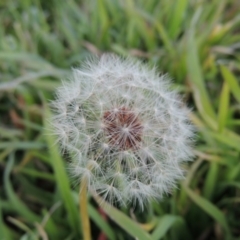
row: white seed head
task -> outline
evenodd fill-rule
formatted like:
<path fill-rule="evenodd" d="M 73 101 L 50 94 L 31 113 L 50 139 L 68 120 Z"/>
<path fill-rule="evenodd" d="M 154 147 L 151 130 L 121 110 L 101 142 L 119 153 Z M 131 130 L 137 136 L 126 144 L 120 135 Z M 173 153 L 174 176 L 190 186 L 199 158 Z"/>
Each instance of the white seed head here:
<path fill-rule="evenodd" d="M 136 203 L 143 207 L 146 202 L 152 199 L 159 199 L 166 193 L 170 193 L 177 181 L 183 177 L 182 163 L 192 158 L 192 152 L 191 145 L 193 137 L 193 128 L 188 119 L 189 110 L 185 107 L 178 95 L 169 86 L 170 82 L 167 76 L 159 76 L 155 69 L 150 69 L 142 63 L 129 59 L 123 59 L 114 55 L 107 54 L 98 59 L 87 61 L 82 69 L 73 69 L 73 80 L 66 82 L 57 90 L 56 99 L 52 104 L 55 113 L 52 122 L 57 136 L 63 150 L 67 150 L 72 159 L 70 168 L 73 175 L 78 179 L 86 178 L 89 190 L 97 193 L 112 203 L 117 202 L 121 204 Z"/>

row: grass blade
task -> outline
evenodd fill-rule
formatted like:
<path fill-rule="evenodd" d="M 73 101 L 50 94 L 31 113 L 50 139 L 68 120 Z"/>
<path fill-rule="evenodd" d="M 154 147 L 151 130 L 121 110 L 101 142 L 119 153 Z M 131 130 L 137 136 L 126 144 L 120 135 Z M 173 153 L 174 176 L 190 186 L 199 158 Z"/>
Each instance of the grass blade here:
<path fill-rule="evenodd" d="M 111 228 L 106 221 L 105 222 L 96 210 L 97 209 L 93 208 L 89 203 L 88 207 L 88 211 L 91 218 L 100 229 L 105 233 L 109 240 L 116 240 L 116 238 L 114 232 Z"/>
<path fill-rule="evenodd" d="M 189 188 L 187 186 L 183 185 L 183 187 L 190 198 L 203 210 L 217 222 L 222 226 L 225 231 L 227 236 L 229 236 L 230 233 L 228 224 L 224 215 L 217 207 L 210 202 L 204 198 L 198 195 Z"/>
<path fill-rule="evenodd" d="M 9 240 L 13 239 L 12 238 L 10 234 L 10 231 L 9 230 L 4 223 L 3 219 L 2 208 L 3 210 L 2 203 L 0 200 L 0 239 Z"/>
<path fill-rule="evenodd" d="M 225 127 L 227 119 L 229 108 L 229 87 L 227 82 L 224 82 L 222 89 L 222 90 L 220 98 L 219 108 L 218 117 L 218 128 L 219 132 L 222 132 Z"/>
<path fill-rule="evenodd" d="M 237 80 L 233 74 L 224 66 L 220 66 L 221 73 L 225 81 L 228 83 L 229 87 L 231 90 L 235 98 L 240 102 L 240 87 Z"/>
<path fill-rule="evenodd" d="M 194 96 L 195 102 L 201 115 L 204 119 L 206 115 L 211 118 L 215 119 L 216 117 L 207 91 L 204 84 L 203 76 L 201 70 L 197 49 L 196 42 L 194 38 L 194 31 L 190 29 L 188 40 L 187 62 L 187 67 L 189 76 L 191 80 Z"/>
<path fill-rule="evenodd" d="M 159 222 L 157 226 L 153 232 L 152 235 L 153 240 L 159 240 L 166 235 L 166 234 L 171 227 L 178 221 L 179 221 L 179 217 L 172 215 L 166 215 L 162 217 L 161 217 Z"/>
<path fill-rule="evenodd" d="M 183 20 L 184 13 L 186 10 L 187 6 L 189 2 L 190 1 L 185 0 L 181 0 L 183 1 L 176 1 L 174 5 L 174 8 L 169 27 L 169 36 L 174 39 L 177 35 L 181 29 L 182 20 Z"/>
<path fill-rule="evenodd" d="M 22 149 L 20 150 L 37 149 L 41 149 L 45 147 L 46 145 L 44 143 L 38 142 L 28 142 L 20 141 L 22 142 L 15 141 L 11 141 L 13 142 L 1 142 L 0 145 L 0 149 L 4 149 L 9 148 L 18 150 Z"/>
<path fill-rule="evenodd" d="M 133 237 L 137 238 L 139 240 L 152 240 L 151 236 L 140 227 L 140 225 L 139 225 L 133 221 L 127 216 L 123 213 L 108 203 L 104 201 L 101 197 L 94 195 L 95 200 L 96 200 L 110 218 L 122 228 L 129 234 Z"/>
<path fill-rule="evenodd" d="M 49 152 L 51 159 L 53 169 L 57 184 L 59 188 L 60 193 L 67 211 L 71 227 L 76 233 L 79 232 L 79 222 L 78 211 L 76 206 L 74 203 L 73 198 L 71 193 L 70 184 L 65 170 L 65 166 L 62 159 L 60 155 L 60 152 L 56 144 L 55 145 L 55 140 L 53 136 L 49 134 L 46 134 L 46 139 L 48 144 Z M 45 114 L 46 118 L 50 118 L 50 112 L 47 106 L 45 106 Z M 46 129 L 50 129 L 50 125 L 46 119 L 45 120 L 45 125 Z"/>
<path fill-rule="evenodd" d="M 26 205 L 19 200 L 12 187 L 10 181 L 10 174 L 14 164 L 14 153 L 11 153 L 9 157 L 6 169 L 4 175 L 4 182 L 6 190 L 6 192 L 10 202 L 11 202 L 14 207 L 15 212 L 16 211 L 29 221 L 35 222 L 40 221 L 40 217 L 38 216 L 34 213 L 29 210 Z"/>

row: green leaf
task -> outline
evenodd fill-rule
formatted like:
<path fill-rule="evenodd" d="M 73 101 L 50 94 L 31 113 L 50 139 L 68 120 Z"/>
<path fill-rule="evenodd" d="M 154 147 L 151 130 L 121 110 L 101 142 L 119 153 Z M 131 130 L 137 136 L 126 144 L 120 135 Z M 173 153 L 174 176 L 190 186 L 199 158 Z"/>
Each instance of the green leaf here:
<path fill-rule="evenodd" d="M 224 132 L 220 134 L 220 133 L 209 132 L 208 134 L 213 137 L 220 142 L 221 142 L 239 151 L 240 151 L 240 139 L 239 135 L 236 134 L 232 132 L 228 131 L 222 131 Z"/>
<path fill-rule="evenodd" d="M 10 222 L 18 228 L 25 232 L 30 236 L 32 237 L 30 238 L 34 240 L 38 240 L 38 239 L 35 233 L 25 224 L 19 220 L 11 217 L 8 217 L 8 221 Z"/>
<path fill-rule="evenodd" d="M 222 132 L 225 127 L 229 110 L 229 87 L 227 82 L 224 82 L 220 98 L 219 106 L 218 119 L 218 128 L 219 132 Z"/>
<path fill-rule="evenodd" d="M 38 216 L 27 208 L 27 206 L 22 202 L 21 202 L 15 193 L 11 185 L 10 180 L 10 174 L 14 164 L 14 153 L 11 153 L 8 160 L 6 169 L 4 175 L 4 183 L 6 191 L 8 197 L 11 202 L 14 209 L 18 213 L 29 221 L 35 222 L 40 221 L 40 217 Z"/>
<path fill-rule="evenodd" d="M 222 75 L 224 78 L 224 79 L 228 84 L 231 91 L 236 99 L 240 102 L 240 87 L 237 80 L 233 74 L 224 66 L 223 65 L 221 66 L 220 67 Z"/>
<path fill-rule="evenodd" d="M 219 165 L 219 164 L 215 162 L 211 162 L 209 168 L 206 178 L 203 191 L 203 196 L 208 199 L 212 199 L 212 198 L 214 195 L 216 185 L 218 177 Z"/>
<path fill-rule="evenodd" d="M 11 240 L 12 239 L 10 233 L 9 229 L 6 226 L 3 220 L 2 211 L 2 203 L 0 199 L 0 239 L 9 240 Z"/>
<path fill-rule="evenodd" d="M 106 221 L 104 221 L 97 211 L 96 210 L 96 209 L 89 204 L 88 205 L 88 211 L 91 218 L 100 229 L 105 233 L 109 240 L 115 240 L 116 238 L 114 232 L 111 228 Z"/>
<path fill-rule="evenodd" d="M 182 1 L 177 1 L 172 5 L 174 5 L 174 9 L 172 15 L 170 19 L 170 23 L 168 33 L 169 31 L 169 36 L 172 36 L 170 37 L 175 38 L 180 31 L 181 31 L 181 27 L 180 27 L 182 23 L 184 15 L 185 12 L 189 2 L 188 0 L 180 0 Z"/>
<path fill-rule="evenodd" d="M 26 150 L 27 149 L 41 149 L 45 147 L 46 145 L 44 143 L 38 142 L 17 142 L 14 141 L 10 142 L 1 142 L 0 145 L 0 149 L 4 149 L 6 148 Z"/>
<path fill-rule="evenodd" d="M 74 203 L 73 198 L 71 192 L 70 185 L 66 172 L 66 167 L 61 157 L 60 152 L 55 142 L 54 136 L 49 134 L 46 134 L 46 139 L 48 144 L 49 152 L 53 169 L 57 184 L 58 187 L 62 198 L 67 211 L 71 227 L 76 233 L 79 232 L 80 227 L 77 207 Z M 45 127 L 46 129 L 50 129 L 50 123 L 46 120 L 50 118 L 50 112 L 48 108 L 45 103 Z"/>
<path fill-rule="evenodd" d="M 215 119 L 216 117 L 215 113 L 212 107 L 209 96 L 204 83 L 203 76 L 200 64 L 199 59 L 196 43 L 195 39 L 194 38 L 194 32 L 192 27 L 189 31 L 188 41 L 187 56 L 187 68 L 190 80 L 192 85 L 194 97 L 195 102 L 200 113 L 203 118 L 203 119 L 210 118 Z"/>
<path fill-rule="evenodd" d="M 183 185 L 183 187 L 190 198 L 203 210 L 217 222 L 222 226 L 225 231 L 227 236 L 229 236 L 230 232 L 228 224 L 224 215 L 217 207 L 210 202 L 204 198 L 198 195 L 189 188 L 187 186 Z"/>
<path fill-rule="evenodd" d="M 155 240 L 159 240 L 166 235 L 166 234 L 171 227 L 178 221 L 179 221 L 179 217 L 178 216 L 170 215 L 163 215 L 165 216 L 161 217 L 157 226 L 153 232 L 152 235 L 152 239 Z"/>
<path fill-rule="evenodd" d="M 110 218 L 122 228 L 129 234 L 133 237 L 137 238 L 139 240 L 152 240 L 151 236 L 141 228 L 141 226 L 136 223 L 123 213 L 114 207 L 110 204 L 106 202 L 100 197 L 96 195 L 93 194 L 94 199 L 95 199 L 102 208 Z"/>
<path fill-rule="evenodd" d="M 45 179 L 50 181 L 54 181 L 54 176 L 51 176 L 53 175 L 45 172 L 40 172 L 33 169 L 27 168 L 20 168 L 18 171 L 27 175 L 32 176 L 36 178 L 40 178 Z"/>
<path fill-rule="evenodd" d="M 222 187 L 235 187 L 240 189 L 240 182 L 234 181 L 227 181 L 223 182 L 219 185 Z"/>
<path fill-rule="evenodd" d="M 165 27 L 161 21 L 155 18 L 150 14 L 146 12 L 139 10 L 138 11 L 139 16 L 141 16 L 147 21 L 151 22 L 154 26 L 159 36 L 163 42 L 164 45 L 166 49 L 171 57 L 175 56 L 176 53 L 175 52 L 171 41 L 165 28 Z"/>
<path fill-rule="evenodd" d="M 61 202 L 57 202 L 51 207 L 52 208 L 48 211 L 44 209 L 43 210 L 44 219 L 46 220 L 43 225 L 48 235 L 49 239 L 62 239 L 63 236 L 67 236 L 69 232 L 69 229 L 62 228 L 60 229 L 58 224 L 56 220 L 52 215 L 52 211 L 54 211 L 58 208 L 59 208 L 62 203 Z"/>

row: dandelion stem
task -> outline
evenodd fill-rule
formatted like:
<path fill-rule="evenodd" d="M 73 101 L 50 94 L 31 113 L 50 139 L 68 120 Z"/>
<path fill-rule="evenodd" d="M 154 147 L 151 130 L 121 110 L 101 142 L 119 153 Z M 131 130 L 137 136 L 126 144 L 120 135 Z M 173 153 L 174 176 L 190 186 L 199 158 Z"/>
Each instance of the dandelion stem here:
<path fill-rule="evenodd" d="M 90 224 L 87 207 L 88 200 L 87 199 L 87 183 L 85 179 L 83 178 L 80 185 L 79 199 L 80 213 L 82 225 L 83 239 L 86 240 L 91 240 L 91 233 Z"/>

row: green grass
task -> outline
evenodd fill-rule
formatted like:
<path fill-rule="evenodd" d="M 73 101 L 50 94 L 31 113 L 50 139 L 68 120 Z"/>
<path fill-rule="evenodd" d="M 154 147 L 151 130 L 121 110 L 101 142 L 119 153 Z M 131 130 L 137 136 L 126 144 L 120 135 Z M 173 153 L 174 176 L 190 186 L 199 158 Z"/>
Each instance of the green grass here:
<path fill-rule="evenodd" d="M 187 166 L 186 178 L 170 196 L 166 196 L 162 202 L 152 202 L 144 212 L 130 209 L 121 209 L 121 212 L 108 206 L 105 210 L 108 217 L 102 214 L 95 200 L 90 197 L 88 210 L 91 220 L 93 239 L 97 239 L 103 233 L 111 240 L 144 239 L 166 240 L 193 239 L 240 239 L 240 99 L 240 13 L 240 4 L 234 0 L 184 0 L 178 1 L 138 0 L 95 0 L 86 1 L 42 0 L 5 0 L 0 2 L 0 177 L 0 240 L 48 240 L 80 240 L 82 235 L 78 213 L 78 194 L 65 168 L 66 161 L 46 129 L 48 124 L 46 120 L 49 115 L 48 102 L 54 98 L 54 90 L 68 75 L 72 67 L 80 66 L 82 61 L 92 54 L 112 52 L 126 56 L 131 55 L 158 67 L 162 73 L 168 73 L 173 80 L 174 87 L 178 88 L 187 103 L 193 110 L 190 117 L 197 129 L 197 139 L 195 149 L 196 159 Z"/>

